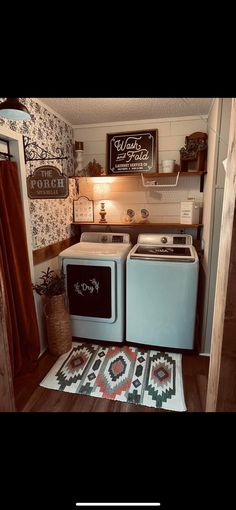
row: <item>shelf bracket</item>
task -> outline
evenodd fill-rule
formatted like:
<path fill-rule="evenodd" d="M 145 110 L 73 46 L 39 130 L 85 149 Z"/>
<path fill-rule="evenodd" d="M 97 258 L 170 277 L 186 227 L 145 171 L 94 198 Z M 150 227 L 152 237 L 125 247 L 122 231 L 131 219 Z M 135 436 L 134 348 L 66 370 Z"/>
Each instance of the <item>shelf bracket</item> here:
<path fill-rule="evenodd" d="M 69 158 L 67 156 L 63 156 L 63 149 L 59 148 L 56 149 L 56 152 L 58 152 L 58 156 L 55 156 L 45 149 L 41 147 L 35 142 L 29 142 L 29 137 L 23 136 L 23 141 L 25 160 L 25 164 L 29 161 L 36 161 L 57 160 L 64 160 Z"/>
<path fill-rule="evenodd" d="M 141 173 L 142 183 L 143 186 L 145 187 L 154 188 L 171 187 L 176 187 L 178 183 L 179 177 L 180 172 L 177 173 L 176 179 L 174 184 L 158 184 L 158 181 L 145 181 L 145 179 L 143 173 Z"/>
<path fill-rule="evenodd" d="M 200 192 L 203 192 L 204 186 L 204 173 L 203 173 L 200 178 Z"/>

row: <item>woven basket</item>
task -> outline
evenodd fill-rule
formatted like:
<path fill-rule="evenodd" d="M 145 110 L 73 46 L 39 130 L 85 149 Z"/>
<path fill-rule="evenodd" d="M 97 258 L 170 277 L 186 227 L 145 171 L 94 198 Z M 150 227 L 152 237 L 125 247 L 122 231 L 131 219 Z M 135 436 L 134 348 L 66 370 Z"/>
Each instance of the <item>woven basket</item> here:
<path fill-rule="evenodd" d="M 44 312 L 46 320 L 46 325 L 48 344 L 49 349 L 50 353 L 54 355 L 59 356 L 68 351 L 72 348 L 72 337 L 70 317 L 69 313 L 65 305 L 65 294 L 61 294 L 56 296 L 50 297 L 44 297 Z"/>

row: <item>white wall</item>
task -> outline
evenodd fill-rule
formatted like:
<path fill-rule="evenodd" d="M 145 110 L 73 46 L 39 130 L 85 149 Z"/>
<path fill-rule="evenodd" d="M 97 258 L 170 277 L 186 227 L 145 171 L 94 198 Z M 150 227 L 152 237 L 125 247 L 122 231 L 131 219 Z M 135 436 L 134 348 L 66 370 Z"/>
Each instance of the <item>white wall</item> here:
<path fill-rule="evenodd" d="M 79 179 L 80 195 L 85 195 L 95 201 L 95 222 L 99 221 L 100 200 L 105 200 L 107 213 L 106 218 L 108 222 L 123 222 L 128 207 L 135 210 L 137 222 L 140 216 L 140 209 L 146 207 L 150 212 L 150 219 L 151 223 L 160 222 L 178 223 L 180 218 L 180 202 L 193 196 L 201 202 L 204 195 L 199 191 L 200 177 L 188 177 L 180 176 L 178 188 L 163 188 L 156 190 L 142 187 L 141 176 L 132 176 L 127 177 L 119 176 L 104 178 L 102 186 L 96 178 L 83 178 Z M 74 140 L 84 142 L 84 166 L 94 159 L 106 169 L 106 133 L 114 133 L 153 129 L 158 129 L 158 140 L 159 150 L 158 165 L 160 169 L 162 159 L 175 159 L 178 165 L 180 161 L 180 148 L 184 146 L 186 136 L 196 131 L 207 132 L 207 117 L 186 117 L 163 119 L 154 119 L 142 121 L 118 122 L 105 124 L 85 125 L 74 128 Z M 171 184 L 175 181 L 171 177 L 160 180 L 160 184 Z"/>
<path fill-rule="evenodd" d="M 111 180 L 113 182 L 99 183 L 99 178 L 80 178 L 80 195 L 85 195 L 90 199 L 94 200 L 94 221 L 98 222 L 100 219 L 99 213 L 101 200 L 105 202 L 106 210 L 107 214 L 106 219 L 108 223 L 122 223 L 126 221 L 127 209 L 132 208 L 135 212 L 135 221 L 139 222 L 142 208 L 148 209 L 149 213 L 149 221 L 152 223 L 180 223 L 180 205 L 181 201 L 185 201 L 190 197 L 195 196 L 201 203 L 203 194 L 199 192 L 200 177 L 180 177 L 178 186 L 173 188 L 146 188 L 142 186 L 141 176 L 135 177 L 114 176 L 107 178 L 107 181 Z M 175 178 L 170 177 L 157 181 L 161 184 L 174 182 Z M 101 179 L 106 180 L 106 176 Z"/>
<path fill-rule="evenodd" d="M 197 131 L 207 132 L 207 116 L 193 116 L 189 117 L 180 117 L 164 119 L 156 119 L 133 121 L 106 123 L 108 124 L 95 124 L 78 126 L 74 128 L 74 140 L 84 142 L 84 163 L 85 165 L 94 158 L 105 168 L 106 162 L 106 134 L 111 133 L 128 132 L 143 129 L 158 129 L 159 147 L 159 167 L 162 159 L 175 159 L 179 164 L 179 150 L 184 144 L 186 135 L 190 134 Z"/>

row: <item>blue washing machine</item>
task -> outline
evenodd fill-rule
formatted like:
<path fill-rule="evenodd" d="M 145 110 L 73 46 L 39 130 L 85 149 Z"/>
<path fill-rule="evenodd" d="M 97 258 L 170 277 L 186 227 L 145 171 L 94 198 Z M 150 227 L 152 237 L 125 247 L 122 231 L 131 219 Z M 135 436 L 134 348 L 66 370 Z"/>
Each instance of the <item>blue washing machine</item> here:
<path fill-rule="evenodd" d="M 131 250 L 127 258 L 127 289 L 126 338 L 127 342 L 146 344 L 156 346 L 180 349 L 193 349 L 194 341 L 197 296 L 198 284 L 199 262 L 197 253 L 192 243 L 192 236 L 188 235 L 168 234 L 140 234 L 137 243 Z"/>

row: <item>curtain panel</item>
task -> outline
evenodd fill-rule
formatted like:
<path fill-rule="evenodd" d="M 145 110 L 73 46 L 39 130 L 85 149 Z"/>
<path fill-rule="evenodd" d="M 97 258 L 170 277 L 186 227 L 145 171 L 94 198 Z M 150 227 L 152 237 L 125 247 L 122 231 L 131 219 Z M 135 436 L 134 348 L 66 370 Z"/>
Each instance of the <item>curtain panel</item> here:
<path fill-rule="evenodd" d="M 17 164 L 13 161 L 0 161 L 0 265 L 7 303 L 8 316 L 7 317 L 7 330 L 11 363 L 13 376 L 23 374 L 34 369 L 40 352 L 40 341 L 34 301 L 28 255 L 24 216 L 18 173 Z"/>

